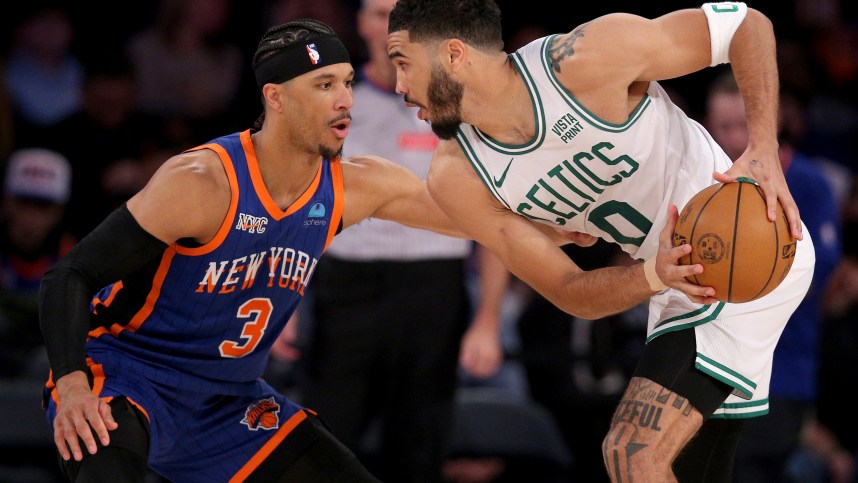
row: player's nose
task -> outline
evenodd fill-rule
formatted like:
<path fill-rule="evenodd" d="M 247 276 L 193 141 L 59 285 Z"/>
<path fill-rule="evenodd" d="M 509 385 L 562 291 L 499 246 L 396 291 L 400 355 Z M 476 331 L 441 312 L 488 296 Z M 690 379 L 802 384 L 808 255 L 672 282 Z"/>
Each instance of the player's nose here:
<path fill-rule="evenodd" d="M 396 82 L 396 86 L 395 91 L 399 94 L 403 94 L 403 95 L 408 93 L 408 89 L 407 84 L 404 78 L 404 76 L 397 72 Z"/>

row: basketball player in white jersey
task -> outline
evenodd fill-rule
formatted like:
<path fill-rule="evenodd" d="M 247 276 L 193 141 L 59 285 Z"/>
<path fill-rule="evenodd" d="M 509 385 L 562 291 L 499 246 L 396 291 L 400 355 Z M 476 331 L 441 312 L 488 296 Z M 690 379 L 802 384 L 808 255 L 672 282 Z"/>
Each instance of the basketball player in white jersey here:
<path fill-rule="evenodd" d="M 650 298 L 647 347 L 619 405 L 602 446 L 605 467 L 612 481 L 728 481 L 743 418 L 765 415 L 768 410 L 768 389 L 773 351 L 785 323 L 808 289 L 815 261 L 810 237 L 803 237 L 799 212 L 787 188 L 779 162 L 776 129 L 778 83 L 773 28 L 766 16 L 742 3 L 718 3 L 677 11 L 652 20 L 629 14 L 606 14 L 567 33 L 538 39 L 511 54 L 504 53 L 499 9 L 492 0 L 399 0 L 389 19 L 388 53 L 397 69 L 397 88 L 444 141 L 436 149 L 429 176 L 430 192 L 460 229 L 494 252 L 514 273 L 559 307 L 576 316 L 595 319 L 630 308 Z M 775 221 L 776 202 L 783 204 L 795 243 L 793 267 L 777 290 L 749 304 L 718 303 L 713 288 L 691 285 L 683 277 L 704 270 L 701 265 L 680 266 L 677 260 L 692 249 L 687 245 L 672 247 L 671 237 L 678 211 L 696 192 L 716 182 L 732 182 L 741 177 L 755 179 L 766 193 L 770 221 Z M 706 131 L 673 104 L 657 81 L 683 75 L 730 61 L 746 105 L 750 136 L 747 151 L 733 164 Z M 531 224 L 532 220 L 574 233 L 584 233 L 613 242 L 642 263 L 584 272 Z"/>

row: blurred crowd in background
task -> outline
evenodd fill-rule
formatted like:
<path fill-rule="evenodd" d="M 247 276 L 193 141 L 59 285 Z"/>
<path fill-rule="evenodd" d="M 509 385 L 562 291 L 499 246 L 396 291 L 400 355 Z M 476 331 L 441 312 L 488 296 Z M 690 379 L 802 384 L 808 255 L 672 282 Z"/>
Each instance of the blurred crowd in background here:
<path fill-rule="evenodd" d="M 331 25 L 348 47 L 355 67 L 368 59 L 367 47 L 355 26 L 361 0 L 275 0 L 236 2 L 229 0 L 163 0 L 159 2 L 72 2 L 33 0 L 7 10 L 0 18 L 0 171 L 3 200 L 0 212 L 0 481 L 59 481 L 51 434 L 41 412 L 41 386 L 49 374 L 36 309 L 41 274 L 112 211 L 143 186 L 155 170 L 172 155 L 224 134 L 249 128 L 263 110 L 249 61 L 263 32 L 270 26 L 299 18 L 315 18 Z M 820 273 L 805 310 L 797 311 L 778 347 L 772 387 L 772 413 L 793 406 L 792 435 L 769 455 L 754 454 L 751 448 L 739 452 L 738 467 L 763 468 L 770 457 L 775 468 L 740 481 L 855 482 L 858 429 L 847 392 L 858 378 L 858 3 L 838 0 L 747 1 L 772 19 L 777 37 L 782 99 L 781 136 L 785 166 L 802 166 L 789 183 L 795 194 L 818 182 L 801 211 L 808 226 L 818 216 L 814 236 Z M 445 467 L 445 479 L 452 482 L 529 481 L 607 481 L 601 462 L 600 442 L 646 337 L 646 305 L 604 320 L 588 321 L 566 315 L 513 279 L 502 305 L 503 362 L 491 375 L 461 372 L 453 441 Z M 591 2 L 566 5 L 539 0 L 526 2 L 501 1 L 507 53 L 546 34 L 566 32 L 599 15 L 622 11 L 652 18 L 678 8 L 699 6 L 697 2 Z M 722 66 L 661 83 L 688 115 L 707 127 L 732 157 L 728 144 L 741 139 L 743 105 L 715 99 L 730 66 Z M 300 401 L 306 361 L 289 355 L 272 357 L 268 380 Z M 614 248 L 601 242 L 590 248 L 567 247 L 567 254 L 585 269 L 633 262 Z M 376 442 L 371 430 L 356 449 L 371 469 Z M 310 346 L 308 330 L 297 333 L 293 344 Z M 471 269 L 466 282 L 476 293 L 480 289 Z M 730 125 L 728 116 L 739 113 L 738 124 Z M 515 479 L 527 475 L 541 474 L 538 479 Z"/>

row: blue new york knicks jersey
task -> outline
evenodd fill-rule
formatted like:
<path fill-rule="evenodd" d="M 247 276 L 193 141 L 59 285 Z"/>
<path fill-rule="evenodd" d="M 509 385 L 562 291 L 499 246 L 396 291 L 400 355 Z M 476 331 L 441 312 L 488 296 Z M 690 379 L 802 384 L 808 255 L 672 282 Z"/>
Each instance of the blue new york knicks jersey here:
<path fill-rule="evenodd" d="M 343 197 L 342 171 L 339 159 L 323 161 L 311 185 L 299 199 L 283 211 L 273 201 L 264 184 L 248 130 L 216 139 L 195 149 L 210 149 L 220 156 L 232 194 L 228 212 L 214 239 L 201 246 L 183 239 L 167 248 L 159 259 L 101 290 L 91 303 L 93 328 L 86 343 L 87 365 L 93 392 L 106 402 L 123 396 L 149 419 L 149 467 L 171 481 L 194 482 L 242 481 L 254 472 L 280 443 L 306 418 L 306 412 L 261 379 L 270 348 L 302 298 L 318 260 L 340 226 Z M 45 389 L 47 418 L 52 424 L 61 401 L 51 379 Z"/>
<path fill-rule="evenodd" d="M 225 384 L 250 382 L 261 376 L 266 364 L 268 351 L 302 298 L 317 262 L 339 226 L 342 200 L 342 180 L 339 160 L 324 161 L 307 191 L 284 211 L 275 204 L 264 186 L 248 130 L 219 138 L 195 149 L 211 149 L 219 154 L 229 178 L 232 195 L 229 211 L 215 238 L 201 247 L 181 242 L 168 247 L 159 262 L 102 290 L 94 301 L 95 319 L 101 328 L 91 331 L 87 346 L 88 354 L 114 350 L 164 370 L 164 378 L 192 385 L 211 381 Z"/>

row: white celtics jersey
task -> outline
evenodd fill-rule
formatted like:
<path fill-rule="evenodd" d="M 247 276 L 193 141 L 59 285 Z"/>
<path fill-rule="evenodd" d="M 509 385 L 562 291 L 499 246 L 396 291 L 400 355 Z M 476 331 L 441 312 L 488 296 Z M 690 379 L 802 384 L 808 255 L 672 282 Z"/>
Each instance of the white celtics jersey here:
<path fill-rule="evenodd" d="M 656 82 L 651 82 L 646 95 L 623 124 L 615 124 L 599 119 L 582 105 L 561 85 L 551 67 L 547 50 L 554 35 L 531 42 L 509 56 L 526 84 L 532 101 L 536 126 L 535 135 L 528 143 L 514 146 L 499 143 L 470 125 L 462 124 L 456 138 L 473 167 L 491 192 L 507 207 L 525 217 L 572 231 L 584 232 L 618 244 L 636 259 L 648 259 L 657 253 L 659 233 L 666 221 L 668 204 L 675 204 L 680 210 L 695 193 L 714 182 L 712 172 L 728 170 L 731 161 L 705 130 L 681 111 Z"/>

